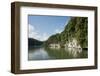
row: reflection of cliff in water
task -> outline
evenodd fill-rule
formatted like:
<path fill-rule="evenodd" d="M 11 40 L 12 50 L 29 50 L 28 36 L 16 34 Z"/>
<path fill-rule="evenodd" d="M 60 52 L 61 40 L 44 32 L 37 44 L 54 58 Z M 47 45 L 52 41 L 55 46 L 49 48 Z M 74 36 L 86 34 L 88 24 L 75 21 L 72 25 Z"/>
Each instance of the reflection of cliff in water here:
<path fill-rule="evenodd" d="M 46 48 L 46 49 L 49 54 L 49 55 L 54 57 L 55 55 L 56 59 L 62 59 L 62 58 L 66 59 L 79 58 L 87 58 L 88 56 L 87 52 L 89 52 L 87 50 L 83 50 L 80 48 Z"/>
<path fill-rule="evenodd" d="M 78 57 L 80 53 L 81 54 L 82 53 L 82 49 L 80 48 L 65 48 L 65 51 L 68 51 L 68 53 L 73 55 L 73 57 Z"/>
<path fill-rule="evenodd" d="M 28 56 L 28 60 L 48 60 L 61 59 L 72 59 L 83 58 L 87 58 L 87 50 L 78 49 L 72 48 L 55 48 L 57 49 L 51 48 L 53 49 L 49 48 L 39 47 L 34 47 L 36 48 L 31 49 L 33 48 L 29 49 L 28 53 L 29 51 Z"/>

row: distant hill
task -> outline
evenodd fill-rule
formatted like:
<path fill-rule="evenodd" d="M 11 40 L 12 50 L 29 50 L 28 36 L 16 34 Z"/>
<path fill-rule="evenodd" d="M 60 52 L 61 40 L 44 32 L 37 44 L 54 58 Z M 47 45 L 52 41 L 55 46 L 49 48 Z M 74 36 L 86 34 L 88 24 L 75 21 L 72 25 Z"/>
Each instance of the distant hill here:
<path fill-rule="evenodd" d="M 29 48 L 31 46 L 40 46 L 44 43 L 43 42 L 32 38 L 28 38 L 28 44 Z"/>

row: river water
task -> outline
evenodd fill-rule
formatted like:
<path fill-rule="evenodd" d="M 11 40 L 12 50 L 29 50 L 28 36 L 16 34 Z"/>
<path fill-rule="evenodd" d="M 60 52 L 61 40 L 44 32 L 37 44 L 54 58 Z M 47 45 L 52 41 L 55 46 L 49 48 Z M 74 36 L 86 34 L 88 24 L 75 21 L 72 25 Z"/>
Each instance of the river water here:
<path fill-rule="evenodd" d="M 41 47 L 36 47 L 38 48 L 32 48 L 28 50 L 28 60 L 48 60 L 61 59 L 67 59 L 80 58 L 87 58 L 88 56 L 87 52 L 89 51 L 85 50 L 72 48 L 70 48 L 64 49 L 66 48 L 57 49 L 53 49 Z"/>

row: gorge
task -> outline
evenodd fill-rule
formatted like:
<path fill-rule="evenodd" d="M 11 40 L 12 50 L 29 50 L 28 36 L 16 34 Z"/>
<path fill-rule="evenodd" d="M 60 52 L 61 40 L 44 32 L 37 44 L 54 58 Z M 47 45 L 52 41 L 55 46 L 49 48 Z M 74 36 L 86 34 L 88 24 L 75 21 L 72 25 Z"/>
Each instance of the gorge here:
<path fill-rule="evenodd" d="M 87 58 L 88 42 L 88 18 L 86 17 L 71 17 L 71 18 L 68 23 L 68 24 L 65 25 L 64 30 L 60 33 L 53 34 L 53 35 L 49 37 L 46 41 L 40 41 L 32 38 L 28 38 L 28 45 L 29 50 L 33 50 L 30 48 L 34 48 L 35 51 L 29 51 L 30 53 L 29 52 L 30 56 L 29 54 L 29 60 L 32 60 L 32 57 L 33 59 L 33 61 L 35 57 L 32 56 L 36 56 L 35 55 L 37 56 L 35 60 L 39 60 L 54 59 L 61 59 L 76 58 Z M 40 53 L 37 53 L 38 52 Z"/>

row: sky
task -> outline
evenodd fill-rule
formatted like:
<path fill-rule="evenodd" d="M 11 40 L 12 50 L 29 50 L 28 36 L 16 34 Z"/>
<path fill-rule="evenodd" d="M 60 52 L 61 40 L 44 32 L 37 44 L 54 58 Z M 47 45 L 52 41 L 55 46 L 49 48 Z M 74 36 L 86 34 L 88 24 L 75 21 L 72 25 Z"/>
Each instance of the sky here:
<path fill-rule="evenodd" d="M 29 15 L 28 18 L 28 27 L 29 33 L 28 31 L 29 35 L 28 33 L 29 38 L 33 38 L 38 40 L 43 41 L 47 40 L 50 36 L 57 33 L 61 33 L 64 29 L 65 25 L 67 24 L 70 19 L 70 17 L 66 16 L 49 16 L 35 15 Z"/>

